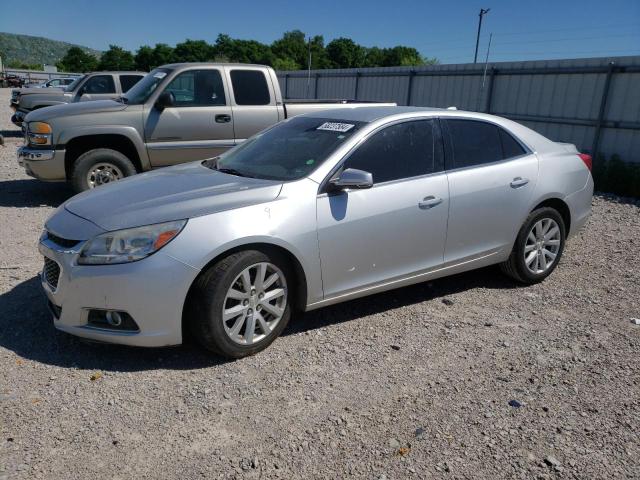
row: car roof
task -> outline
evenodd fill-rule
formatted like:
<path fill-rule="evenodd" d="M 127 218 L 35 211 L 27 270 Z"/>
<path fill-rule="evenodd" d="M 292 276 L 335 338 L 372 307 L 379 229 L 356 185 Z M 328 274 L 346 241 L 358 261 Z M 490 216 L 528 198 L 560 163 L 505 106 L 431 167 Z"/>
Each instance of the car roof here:
<path fill-rule="evenodd" d="M 386 117 L 410 113 L 432 113 L 441 112 L 444 110 L 439 108 L 421 107 L 391 106 L 358 106 L 355 104 L 350 108 L 346 108 L 322 110 L 306 114 L 308 117 L 365 122 L 370 123 Z"/>

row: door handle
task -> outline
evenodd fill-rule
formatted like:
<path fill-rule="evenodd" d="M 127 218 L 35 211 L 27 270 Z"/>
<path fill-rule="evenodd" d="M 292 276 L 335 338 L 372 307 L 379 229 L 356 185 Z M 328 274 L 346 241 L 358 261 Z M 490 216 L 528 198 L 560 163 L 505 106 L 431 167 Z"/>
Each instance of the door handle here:
<path fill-rule="evenodd" d="M 529 183 L 529 180 L 525 178 L 519 177 L 515 177 L 510 184 L 511 187 L 515 189 L 522 187 Z"/>
<path fill-rule="evenodd" d="M 215 121 L 218 123 L 229 123 L 231 120 L 231 115 L 225 114 L 218 114 L 220 115 L 215 115 Z"/>
<path fill-rule="evenodd" d="M 428 196 L 418 203 L 419 208 L 424 210 L 432 208 L 442 203 L 444 199 L 440 198 L 436 198 L 435 196 Z"/>

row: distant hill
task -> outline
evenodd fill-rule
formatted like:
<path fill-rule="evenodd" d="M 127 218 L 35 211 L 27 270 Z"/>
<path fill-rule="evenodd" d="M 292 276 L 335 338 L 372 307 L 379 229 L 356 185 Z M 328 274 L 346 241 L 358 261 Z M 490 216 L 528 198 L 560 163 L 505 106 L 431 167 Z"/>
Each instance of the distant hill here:
<path fill-rule="evenodd" d="M 11 62 L 18 62 L 28 64 L 48 64 L 53 65 L 61 59 L 71 46 L 78 46 L 89 53 L 99 57 L 101 52 L 90 48 L 61 41 L 53 40 L 42 37 L 5 33 L 0 32 L 0 54 L 5 65 Z"/>

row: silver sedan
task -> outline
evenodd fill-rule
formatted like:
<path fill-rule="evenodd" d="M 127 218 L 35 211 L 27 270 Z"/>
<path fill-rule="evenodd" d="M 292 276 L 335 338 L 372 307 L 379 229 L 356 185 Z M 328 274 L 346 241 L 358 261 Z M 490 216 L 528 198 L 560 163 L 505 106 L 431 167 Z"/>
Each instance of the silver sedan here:
<path fill-rule="evenodd" d="M 528 284 L 542 281 L 558 266 L 566 240 L 584 225 L 590 212 L 593 187 L 590 156 L 579 153 L 573 145 L 554 142 L 515 122 L 485 114 L 425 108 L 377 107 L 320 112 L 287 120 L 261 133 L 218 158 L 171 167 L 117 182 L 71 198 L 48 219 L 39 247 L 45 258 L 42 282 L 57 329 L 99 341 L 145 346 L 181 344 L 186 328 L 208 349 L 233 359 L 253 354 L 267 347 L 285 328 L 292 314 L 496 263 L 516 281 Z"/>

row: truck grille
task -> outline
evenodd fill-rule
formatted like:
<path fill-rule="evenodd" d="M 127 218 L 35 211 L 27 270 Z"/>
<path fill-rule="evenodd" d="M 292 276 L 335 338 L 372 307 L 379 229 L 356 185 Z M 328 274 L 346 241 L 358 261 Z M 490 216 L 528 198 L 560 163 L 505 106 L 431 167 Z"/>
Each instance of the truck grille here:
<path fill-rule="evenodd" d="M 46 257 L 45 256 L 44 261 L 43 275 L 46 282 L 54 291 L 57 287 L 60 274 L 60 268 L 57 262 L 56 262 Z"/>

